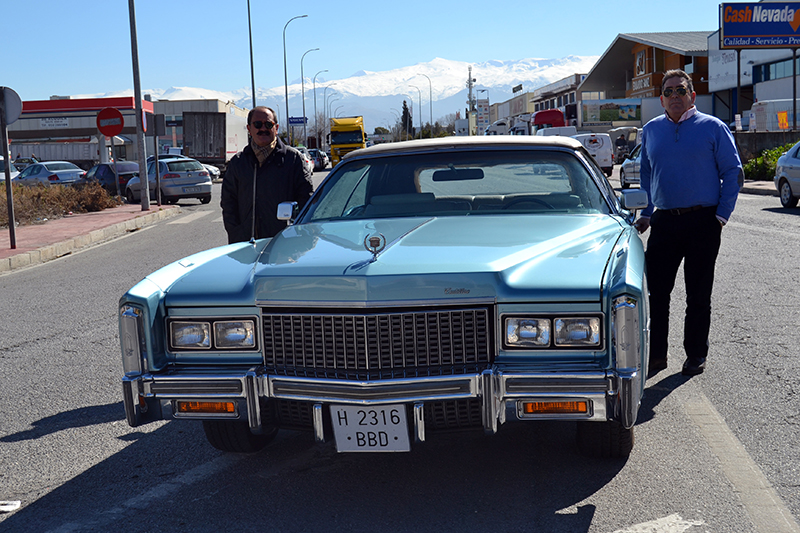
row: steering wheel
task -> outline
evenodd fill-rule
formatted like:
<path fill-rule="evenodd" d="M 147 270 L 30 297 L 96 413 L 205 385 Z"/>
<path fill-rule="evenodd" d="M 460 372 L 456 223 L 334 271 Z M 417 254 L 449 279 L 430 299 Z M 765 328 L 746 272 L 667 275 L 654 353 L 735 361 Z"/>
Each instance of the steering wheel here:
<path fill-rule="evenodd" d="M 507 204 L 502 207 L 502 211 L 508 209 L 517 204 L 527 202 L 532 202 L 537 203 L 544 206 L 549 209 L 554 210 L 556 209 L 552 205 L 545 201 L 537 198 L 531 197 L 524 197 L 512 200 Z"/>

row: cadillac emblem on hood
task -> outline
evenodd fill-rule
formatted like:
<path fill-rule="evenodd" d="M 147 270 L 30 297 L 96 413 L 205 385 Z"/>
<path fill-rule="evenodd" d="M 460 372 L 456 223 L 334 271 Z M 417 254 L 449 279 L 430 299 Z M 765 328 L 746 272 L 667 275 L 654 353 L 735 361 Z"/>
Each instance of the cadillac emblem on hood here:
<path fill-rule="evenodd" d="M 379 234 L 365 237 L 364 244 L 365 248 L 373 254 L 373 256 L 377 256 L 386 246 L 386 239 L 383 234 Z"/>

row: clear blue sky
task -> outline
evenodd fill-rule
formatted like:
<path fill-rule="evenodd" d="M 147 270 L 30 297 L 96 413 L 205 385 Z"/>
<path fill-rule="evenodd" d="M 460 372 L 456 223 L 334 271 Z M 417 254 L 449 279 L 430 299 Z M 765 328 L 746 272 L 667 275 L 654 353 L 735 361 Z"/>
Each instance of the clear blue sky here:
<path fill-rule="evenodd" d="M 281 87 L 284 83 L 283 26 L 293 17 L 307 13 L 308 17 L 292 21 L 285 30 L 289 83 L 300 78 L 301 57 L 309 49 L 320 48 L 306 55 L 302 66 L 308 79 L 326 69 L 317 80 L 345 78 L 361 70 L 382 71 L 428 61 L 436 57 L 478 63 L 486 61 L 602 54 L 619 33 L 664 32 L 715 30 L 718 26 L 718 2 L 703 0 L 632 1 L 620 2 L 527 0 L 498 2 L 465 0 L 407 0 L 395 3 L 355 0 L 350 2 L 314 1 L 305 2 L 250 0 L 252 19 L 256 86 L 263 88 Z M 0 49 L 5 55 L 0 84 L 14 89 L 24 101 L 47 99 L 52 95 L 91 94 L 133 90 L 129 9 L 127 0 L 0 0 L 4 23 L 0 35 Z M 227 91 L 251 87 L 247 15 L 247 0 L 135 0 L 141 86 L 142 90 L 190 87 Z"/>

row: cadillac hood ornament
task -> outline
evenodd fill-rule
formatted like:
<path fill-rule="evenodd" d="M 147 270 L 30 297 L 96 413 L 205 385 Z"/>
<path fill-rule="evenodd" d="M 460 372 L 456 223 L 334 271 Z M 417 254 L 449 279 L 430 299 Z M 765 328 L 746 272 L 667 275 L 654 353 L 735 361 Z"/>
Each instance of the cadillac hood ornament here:
<path fill-rule="evenodd" d="M 378 233 L 377 235 L 367 236 L 364 240 L 364 244 L 365 248 L 373 254 L 373 259 L 376 259 L 378 254 L 386 247 L 386 237 L 382 234 Z"/>

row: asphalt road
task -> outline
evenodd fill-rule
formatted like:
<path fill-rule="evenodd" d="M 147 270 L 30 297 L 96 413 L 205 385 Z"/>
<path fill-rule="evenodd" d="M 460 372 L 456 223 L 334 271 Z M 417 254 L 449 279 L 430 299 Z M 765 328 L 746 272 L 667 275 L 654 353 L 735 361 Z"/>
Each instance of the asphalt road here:
<path fill-rule="evenodd" d="M 116 317 L 118 297 L 149 272 L 191 253 L 226 242 L 218 205 L 219 185 L 215 185 L 213 203 L 183 202 L 183 214 L 111 242 L 38 266 L 0 276 L 0 500 L 20 500 L 21 509 L 0 515 L 1 531 L 445 531 L 652 532 L 657 533 L 799 531 L 794 517 L 800 517 L 799 425 L 800 349 L 794 339 L 798 315 L 793 291 L 800 248 L 800 209 L 782 210 L 776 197 L 743 195 L 725 231 L 717 271 L 709 367 L 704 375 L 689 379 L 681 376 L 682 279 L 674 295 L 670 368 L 650 381 L 636 430 L 636 446 L 628 460 L 606 461 L 580 457 L 574 442 L 574 424 L 550 422 L 503 428 L 498 435 L 452 434 L 438 437 L 402 455 L 337 454 L 332 444 L 318 445 L 305 433 L 282 432 L 272 444 L 257 454 L 240 456 L 220 453 L 207 444 L 199 422 L 161 422 L 133 429 L 124 422 L 119 383 L 121 370 Z"/>

